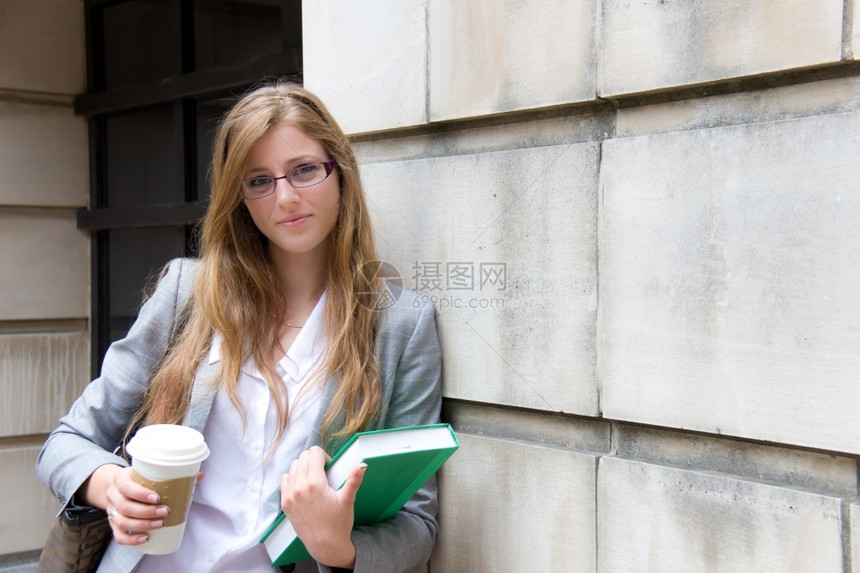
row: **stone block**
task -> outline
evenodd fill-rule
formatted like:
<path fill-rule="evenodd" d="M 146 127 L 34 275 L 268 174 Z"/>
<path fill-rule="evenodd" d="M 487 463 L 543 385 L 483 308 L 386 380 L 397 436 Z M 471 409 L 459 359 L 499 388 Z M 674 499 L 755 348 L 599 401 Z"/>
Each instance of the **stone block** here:
<path fill-rule="evenodd" d="M 596 267 L 596 172 L 599 155 L 599 144 L 585 143 L 361 165 L 375 223 L 379 254 L 398 268 L 406 283 L 436 305 L 444 356 L 445 396 L 479 401 L 590 415 L 597 415 L 597 392 L 595 375 Z"/>
<path fill-rule="evenodd" d="M 843 570 L 841 498 L 735 478 L 725 475 L 670 467 L 604 456 L 598 464 L 598 570 L 604 573 L 651 573 L 657 571 L 698 571 L 721 572 L 756 571 L 835 572 Z"/>
<path fill-rule="evenodd" d="M 860 255 L 860 196 L 855 192 L 860 182 L 860 113 L 853 112 L 782 121 L 625 138 L 604 142 L 601 175 L 602 196 L 600 260 L 602 407 L 605 417 L 850 453 L 860 453 L 860 433 L 855 406 L 860 400 L 856 374 L 860 369 L 860 331 L 855 327 L 860 321 L 860 276 L 855 267 Z"/>
<path fill-rule="evenodd" d="M 0 556 L 0 573 L 37 573 L 37 566 L 41 550 L 19 553 L 8 555 Z"/>
<path fill-rule="evenodd" d="M 851 553 L 850 557 L 852 566 L 850 570 L 851 573 L 860 573 L 860 501 L 849 504 L 850 526 L 849 540 L 851 549 Z"/>
<path fill-rule="evenodd" d="M 85 318 L 89 316 L 89 241 L 86 234 L 76 228 L 74 212 L 61 210 L 46 212 L 22 210 L 0 213 L 0 270 L 0 320 L 20 320 Z"/>
<path fill-rule="evenodd" d="M 9 206 L 83 207 L 87 204 L 88 186 L 87 126 L 83 118 L 73 116 L 72 107 L 59 107 L 0 102 L 0 170 L 4 174 L 0 181 L 0 203 Z"/>
<path fill-rule="evenodd" d="M 35 464 L 41 445 L 20 444 L 0 448 L 0 481 L 8 494 L 3 504 L 8 517 L 0 521 L 0 554 L 15 553 L 39 549 L 43 547 L 59 507 L 57 501 L 35 476 Z"/>
<path fill-rule="evenodd" d="M 511 0 L 488 0 L 464 2 L 456 0 L 428 2 L 430 101 L 430 120 L 437 120 L 498 113 L 515 110 L 594 100 L 596 95 L 596 23 L 599 4 L 588 0 L 552 0 L 541 3 L 538 10 L 530 3 Z"/>
<path fill-rule="evenodd" d="M 384 139 L 375 137 L 355 138 L 353 148 L 360 164 L 397 160 L 421 159 L 517 149 L 525 147 L 541 147 L 602 140 L 615 130 L 616 111 L 605 109 L 584 113 L 536 112 L 527 120 L 520 122 L 506 121 L 499 117 L 484 124 L 476 122 L 458 129 L 446 129 L 388 137 Z"/>
<path fill-rule="evenodd" d="M 89 335 L 85 332 L 47 333 L 0 336 L 0 379 L 2 383 L 4 400 L 0 404 L 0 437 L 19 436 L 47 433 L 56 427 L 58 419 L 67 412 L 69 407 L 90 380 L 89 363 Z"/>
<path fill-rule="evenodd" d="M 0 60 L 0 90 L 18 90 L 70 95 L 83 93 L 86 88 L 84 5 L 83 0 L 4 0 L 0 5 L 0 54 L 5 54 Z"/>
<path fill-rule="evenodd" d="M 489 571 L 595 571 L 595 492 L 596 458 L 591 455 L 498 439 L 462 434 L 458 435 L 462 446 L 440 471 L 440 531 L 430 563 L 430 571 L 484 572 Z"/>
<path fill-rule="evenodd" d="M 503 436 L 507 440 L 525 442 L 557 448 L 582 452 L 607 453 L 613 448 L 611 423 L 604 420 L 559 414 L 554 412 L 546 413 L 530 410 L 451 400 L 443 402 L 442 419 L 452 424 L 459 432 L 493 436 Z"/>
<path fill-rule="evenodd" d="M 658 132 L 695 130 L 719 126 L 754 124 L 792 119 L 803 119 L 811 116 L 818 115 L 860 111 L 860 76 L 842 78 L 797 84 L 775 88 L 647 105 L 622 108 L 618 110 L 615 137 L 619 138 Z"/>
<path fill-rule="evenodd" d="M 302 4 L 304 85 L 321 97 L 346 133 L 375 131 L 426 123 L 427 72 L 426 59 L 426 0 L 372 0 L 358 3 L 321 0 Z M 373 22 L 369 26 L 359 22 Z"/>
<path fill-rule="evenodd" d="M 852 35 L 850 41 L 850 48 L 851 52 L 850 56 L 855 60 L 860 60 L 860 1 L 856 0 L 852 0 L 850 1 L 852 21 L 851 26 Z M 850 3 L 846 2 L 846 7 L 848 7 Z"/>
<path fill-rule="evenodd" d="M 789 487 L 811 490 L 836 496 L 853 497 L 858 493 L 858 466 L 856 457 L 763 443 L 744 441 L 704 434 L 621 423 L 613 423 L 614 454 L 621 457 L 657 464 L 672 465 L 683 464 L 703 471 L 716 472 L 759 481 L 770 481 Z"/>
<path fill-rule="evenodd" d="M 606 98 L 773 72 L 838 63 L 842 57 L 843 0 L 776 0 L 703 2 L 606 0 L 602 5 L 601 49 L 599 58 L 598 95 Z"/>

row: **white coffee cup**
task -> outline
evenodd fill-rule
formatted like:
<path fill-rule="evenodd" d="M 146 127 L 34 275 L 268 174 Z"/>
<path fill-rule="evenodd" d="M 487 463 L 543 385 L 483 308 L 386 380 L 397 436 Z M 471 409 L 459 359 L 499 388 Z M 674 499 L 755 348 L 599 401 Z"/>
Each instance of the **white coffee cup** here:
<path fill-rule="evenodd" d="M 208 457 L 209 451 L 202 434 L 194 429 L 178 425 L 160 424 L 142 427 L 128 443 L 126 449 L 131 456 L 135 481 L 157 492 L 161 498 L 159 502 L 170 507 L 170 513 L 165 519 L 165 527 L 148 532 L 150 540 L 134 547 L 140 552 L 151 554 L 166 554 L 177 550 L 181 543 L 188 511 L 202 461 Z"/>

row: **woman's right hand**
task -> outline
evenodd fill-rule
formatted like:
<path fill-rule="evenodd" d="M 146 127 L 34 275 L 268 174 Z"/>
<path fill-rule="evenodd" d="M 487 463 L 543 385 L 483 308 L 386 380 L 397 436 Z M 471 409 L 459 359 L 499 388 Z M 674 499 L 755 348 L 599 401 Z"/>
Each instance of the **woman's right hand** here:
<path fill-rule="evenodd" d="M 81 489 L 81 494 L 85 503 L 107 510 L 114 538 L 121 545 L 138 545 L 149 541 L 149 532 L 164 527 L 164 518 L 169 514 L 169 507 L 161 504 L 157 493 L 139 484 L 132 479 L 133 470 L 129 467 L 124 468 L 117 465 L 108 464 L 97 468 Z"/>

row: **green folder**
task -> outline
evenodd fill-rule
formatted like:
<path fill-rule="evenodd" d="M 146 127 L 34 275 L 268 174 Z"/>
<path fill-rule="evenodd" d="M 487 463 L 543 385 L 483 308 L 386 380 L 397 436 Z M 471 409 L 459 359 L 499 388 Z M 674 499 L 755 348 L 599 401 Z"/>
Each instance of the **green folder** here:
<path fill-rule="evenodd" d="M 428 480 L 460 446 L 450 424 L 431 424 L 356 433 L 326 466 L 326 472 L 331 488 L 341 489 L 350 470 L 363 462 L 368 466 L 355 500 L 355 525 L 368 525 L 382 521 L 394 515 Z M 282 511 L 260 540 L 265 545 L 274 568 L 312 558 Z"/>

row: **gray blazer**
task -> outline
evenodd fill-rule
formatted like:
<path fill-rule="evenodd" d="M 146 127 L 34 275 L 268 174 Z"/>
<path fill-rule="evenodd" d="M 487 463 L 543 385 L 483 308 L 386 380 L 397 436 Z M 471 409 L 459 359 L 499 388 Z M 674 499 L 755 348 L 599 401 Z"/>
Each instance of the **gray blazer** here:
<path fill-rule="evenodd" d="M 150 374 L 164 353 L 178 311 L 189 297 L 198 263 L 187 259 L 178 259 L 171 262 L 153 294 L 142 307 L 138 318 L 125 338 L 112 344 L 104 359 L 101 376 L 90 383 L 46 441 L 37 461 L 37 472 L 40 479 L 58 498 L 64 508 L 82 484 L 100 465 L 109 464 L 128 465 L 124 459 L 112 453 L 119 444 L 132 415 L 139 409 Z M 436 329 L 434 308 L 411 290 L 391 290 L 397 301 L 383 311 L 376 343 L 384 401 L 383 410 L 375 429 L 439 422 L 441 402 L 441 352 Z M 392 518 L 376 525 L 356 527 L 351 535 L 357 551 L 355 571 L 380 572 L 404 572 L 418 567 L 427 561 L 435 541 L 437 529 L 437 485 L 434 477 Z M 191 405 L 182 423 L 203 432 L 214 396 L 205 390 L 207 381 L 217 374 L 217 367 L 204 360 L 195 376 Z M 133 572 L 143 555 L 128 546 L 121 546 L 112 541 L 98 571 Z M 334 395 L 338 381 L 332 377 L 324 383 L 321 408 L 306 446 L 321 445 L 320 426 L 322 415 Z M 299 563 L 295 571 L 331 571 L 327 567 L 311 562 Z"/>

